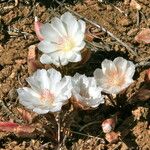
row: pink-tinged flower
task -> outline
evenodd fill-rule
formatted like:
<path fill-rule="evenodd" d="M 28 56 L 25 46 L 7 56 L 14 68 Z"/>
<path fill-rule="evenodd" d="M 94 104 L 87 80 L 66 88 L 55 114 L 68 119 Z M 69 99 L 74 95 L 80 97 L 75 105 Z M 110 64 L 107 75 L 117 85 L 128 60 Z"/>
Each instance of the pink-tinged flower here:
<path fill-rule="evenodd" d="M 77 73 L 76 73 L 74 77 L 72 79 L 72 87 L 73 85 L 72 93 L 73 95 L 71 100 L 73 103 L 74 104 L 78 107 L 83 108 L 81 109 L 86 109 L 98 107 L 99 104 L 104 103 L 104 100 L 102 95 L 101 94 L 102 89 L 96 85 L 96 82 L 94 78 L 92 77 L 86 77 L 85 75 L 81 75 Z"/>
<path fill-rule="evenodd" d="M 98 85 L 101 87 L 102 87 L 103 91 L 110 94 L 117 94 L 121 91 L 126 88 L 132 83 L 133 83 L 133 79 L 132 78 L 135 72 L 135 66 L 131 61 L 127 61 L 127 60 L 121 57 L 118 57 L 114 59 L 114 61 L 109 60 L 105 59 L 102 63 L 102 69 L 96 69 L 94 72 L 94 76 L 96 80 Z"/>
<path fill-rule="evenodd" d="M 26 87 L 20 88 L 17 91 L 19 95 L 19 97 L 20 103 L 29 109 L 31 109 L 39 114 L 44 114 L 50 112 L 59 112 L 61 109 L 62 105 L 66 104 L 71 96 L 71 91 L 72 87 L 71 82 L 71 77 L 67 76 L 66 76 L 62 78 L 60 72 L 59 72 L 54 69 L 50 69 L 46 71 L 47 70 L 41 69 L 43 70 L 37 70 L 33 75 L 33 76 L 27 78 L 27 81 L 31 87 L 31 88 Z"/>
<path fill-rule="evenodd" d="M 70 62 L 77 62 L 81 61 L 81 50 L 85 47 L 84 36 L 86 26 L 84 21 L 80 20 L 77 20 L 71 13 L 67 12 L 60 17 L 61 18 L 55 17 L 53 18 L 50 23 L 43 24 L 40 29 L 40 33 L 44 38 L 38 45 L 38 49 L 44 53 L 41 57 L 40 60 L 43 64 L 50 64 L 52 63 L 56 65 L 57 66 L 65 65 L 69 63 Z"/>

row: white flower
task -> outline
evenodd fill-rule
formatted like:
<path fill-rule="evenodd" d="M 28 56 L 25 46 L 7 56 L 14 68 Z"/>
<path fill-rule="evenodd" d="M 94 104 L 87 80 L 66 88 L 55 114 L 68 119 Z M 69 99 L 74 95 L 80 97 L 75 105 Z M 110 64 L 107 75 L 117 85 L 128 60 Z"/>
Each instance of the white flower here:
<path fill-rule="evenodd" d="M 20 103 L 29 109 L 31 109 L 39 114 L 44 114 L 50 112 L 57 112 L 61 110 L 62 105 L 66 104 L 71 96 L 71 88 L 72 90 L 71 81 L 71 77 L 67 76 L 66 76 L 62 78 L 60 72 L 57 71 L 53 69 L 46 70 L 44 69 L 40 70 L 37 70 L 33 75 L 33 76 L 27 78 L 27 81 L 31 87 L 31 88 L 26 87 L 20 88 L 17 91 L 19 95 Z"/>
<path fill-rule="evenodd" d="M 109 60 L 105 59 L 102 63 L 102 69 L 96 69 L 94 72 L 94 76 L 97 81 L 97 84 L 102 87 L 104 92 L 111 94 L 117 94 L 121 91 L 126 88 L 132 83 L 133 83 L 133 79 L 132 78 L 135 72 L 135 66 L 131 61 L 127 61 L 127 60 L 121 57 L 118 57 L 114 59 L 114 61 Z"/>
<path fill-rule="evenodd" d="M 57 66 L 65 65 L 69 63 L 70 62 L 77 62 L 81 61 L 81 53 L 80 51 L 84 48 L 85 44 L 84 39 L 84 35 L 86 26 L 84 21 L 80 20 L 77 20 L 71 13 L 67 12 L 60 17 L 60 19 L 56 17 L 51 20 L 51 23 L 47 23 L 42 25 L 40 29 L 41 35 L 43 36 L 44 40 L 41 41 L 38 45 L 38 49 L 44 53 L 41 57 L 40 60 L 43 64 L 50 64 L 52 63 L 56 65 Z"/>
<path fill-rule="evenodd" d="M 104 100 L 101 94 L 102 89 L 96 85 L 96 82 L 94 78 L 92 77 L 86 77 L 85 75 L 81 75 L 77 73 L 76 73 L 74 77 L 72 79 L 72 85 L 73 87 L 72 92 L 73 96 L 72 101 L 75 105 L 76 104 L 83 109 L 95 108 L 96 107 L 101 103 L 104 103 Z"/>

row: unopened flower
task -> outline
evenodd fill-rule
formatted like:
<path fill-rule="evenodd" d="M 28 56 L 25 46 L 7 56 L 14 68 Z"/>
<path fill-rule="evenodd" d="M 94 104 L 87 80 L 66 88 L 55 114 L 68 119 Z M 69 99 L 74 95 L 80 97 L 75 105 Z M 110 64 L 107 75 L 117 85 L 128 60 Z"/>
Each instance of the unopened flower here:
<path fill-rule="evenodd" d="M 116 115 L 111 118 L 109 118 L 103 121 L 101 127 L 102 125 L 102 129 L 104 133 L 108 133 L 112 131 L 112 129 L 113 131 L 116 125 L 117 119 L 117 115 Z"/>
<path fill-rule="evenodd" d="M 96 82 L 94 78 L 92 77 L 86 77 L 85 75 L 81 75 L 77 73 L 76 73 L 74 77 L 72 79 L 72 85 L 73 87 L 72 92 L 73 96 L 72 98 L 72 102 L 83 109 L 85 109 L 94 108 L 98 106 L 99 104 L 104 103 L 104 100 L 101 94 L 101 91 L 102 89 L 96 85 Z"/>
<path fill-rule="evenodd" d="M 118 57 L 114 59 L 114 61 L 109 60 L 105 59 L 102 63 L 102 69 L 96 69 L 94 72 L 94 76 L 97 81 L 97 84 L 102 87 L 104 92 L 111 94 L 117 94 L 121 91 L 126 88 L 132 83 L 133 83 L 133 79 L 132 78 L 135 72 L 135 66 L 131 61 L 127 61 L 127 60 L 121 57 Z"/>
<path fill-rule="evenodd" d="M 81 59 L 81 53 L 80 51 L 85 47 L 84 36 L 86 25 L 85 27 L 85 22 L 81 20 L 77 20 L 71 13 L 67 12 L 66 12 L 59 18 L 56 17 L 51 20 L 51 23 L 47 23 L 42 25 L 40 29 L 40 32 L 44 39 L 38 45 L 39 50 L 43 52 L 44 54 L 41 56 L 40 61 L 44 64 L 50 64 L 52 63 L 56 65 L 57 66 L 65 65 L 69 63 L 70 62 L 79 62 Z"/>
<path fill-rule="evenodd" d="M 68 76 L 66 76 L 62 78 L 60 72 L 57 71 L 53 69 L 46 70 L 42 69 L 43 70 L 37 70 L 33 75 L 33 76 L 27 78 L 27 81 L 31 87 L 31 88 L 26 87 L 20 88 L 17 91 L 19 95 L 20 103 L 29 109 L 31 109 L 39 114 L 44 114 L 50 112 L 59 112 L 61 109 L 62 105 L 66 104 L 68 99 L 71 97 L 71 87 L 72 89 L 71 82 L 71 78 Z"/>

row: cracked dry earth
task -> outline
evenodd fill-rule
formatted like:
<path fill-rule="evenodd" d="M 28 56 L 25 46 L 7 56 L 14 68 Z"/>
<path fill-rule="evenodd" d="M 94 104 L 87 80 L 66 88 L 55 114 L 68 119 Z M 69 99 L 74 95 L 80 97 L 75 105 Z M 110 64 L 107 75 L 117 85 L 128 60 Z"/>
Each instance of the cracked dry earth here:
<path fill-rule="evenodd" d="M 26 109 L 19 104 L 16 89 L 27 85 L 25 80 L 29 75 L 27 59 L 29 46 L 35 45 L 39 42 L 33 29 L 34 17 L 36 14 L 42 23 L 49 21 L 53 17 L 61 14 L 66 11 L 65 5 L 70 9 L 91 21 L 94 21 L 102 26 L 130 47 L 136 54 L 136 55 L 119 43 L 113 38 L 113 37 L 89 23 L 87 23 L 87 35 L 95 37 L 88 44 L 92 51 L 91 58 L 84 65 L 69 74 L 73 74 L 76 72 L 84 73 L 90 77 L 96 68 L 100 67 L 101 63 L 105 58 L 113 60 L 116 57 L 121 56 L 140 65 L 136 70 L 134 78 L 135 82 L 126 90 L 120 93 L 116 98 L 117 101 L 120 108 L 114 108 L 108 103 L 104 106 L 100 106 L 96 110 L 84 111 L 80 110 L 70 115 L 65 121 L 66 126 L 69 126 L 69 131 L 62 127 L 62 139 L 66 134 L 66 139 L 61 148 L 65 150 L 102 150 L 106 149 L 111 150 L 129 150 L 133 149 L 150 150 L 150 136 L 149 113 L 150 85 L 145 80 L 146 70 L 150 67 L 146 64 L 150 59 L 150 44 L 138 43 L 133 39 L 142 28 L 150 28 L 150 4 L 149 0 L 135 0 L 141 6 L 141 10 L 138 11 L 134 8 L 130 6 L 130 0 L 119 1 L 107 1 L 102 3 L 97 0 L 87 0 L 72 2 L 67 1 L 63 6 L 58 5 L 57 3 L 46 0 L 42 1 L 30 0 L 19 0 L 17 5 L 15 6 L 16 1 L 10 0 L 1 0 L 0 3 L 0 121 L 13 121 L 18 123 L 27 125 L 27 122 L 21 116 L 18 111 L 18 108 Z M 29 150 L 48 149 L 56 149 L 57 145 L 56 128 L 56 123 L 53 117 L 48 115 L 40 116 L 33 114 L 34 118 L 30 123 L 38 129 L 38 131 L 28 135 L 19 136 L 14 133 L 6 132 L 0 132 L 0 150 L 21 150 L 25 149 Z M 105 140 L 105 136 L 102 132 L 101 125 L 102 120 L 106 119 L 118 112 L 120 113 L 115 131 L 120 133 L 120 139 L 115 143 L 109 143 Z M 64 107 L 64 112 L 61 117 L 64 118 L 67 113 Z M 51 124 L 49 121 L 50 119 L 54 126 L 51 130 Z M 38 51 L 38 57 L 42 54 Z M 47 68 L 50 66 L 45 66 L 43 67 Z"/>

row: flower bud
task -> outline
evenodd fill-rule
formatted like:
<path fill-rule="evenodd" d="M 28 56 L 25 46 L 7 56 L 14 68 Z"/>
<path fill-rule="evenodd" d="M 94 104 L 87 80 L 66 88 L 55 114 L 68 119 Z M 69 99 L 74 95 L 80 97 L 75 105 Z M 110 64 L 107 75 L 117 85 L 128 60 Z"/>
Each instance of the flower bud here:
<path fill-rule="evenodd" d="M 40 41 L 44 40 L 44 38 L 41 33 L 40 30 L 40 29 L 42 25 L 43 24 L 39 22 L 37 16 L 35 16 L 34 27 L 35 32 L 37 36 Z"/>
<path fill-rule="evenodd" d="M 115 115 L 114 117 L 107 119 L 103 121 L 101 127 L 102 125 L 102 129 L 104 133 L 108 133 L 112 131 L 112 129 L 113 131 L 116 125 L 117 120 L 117 116 Z"/>

